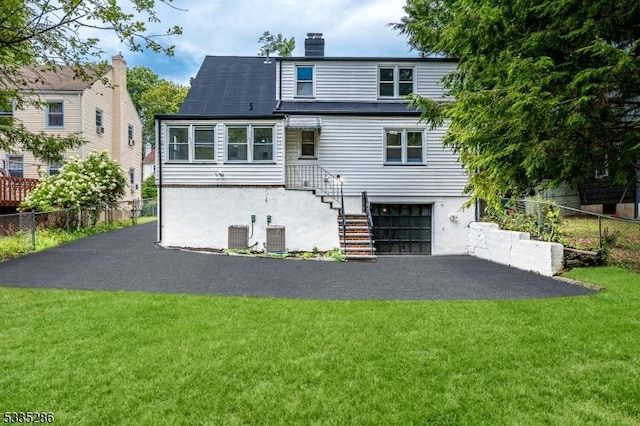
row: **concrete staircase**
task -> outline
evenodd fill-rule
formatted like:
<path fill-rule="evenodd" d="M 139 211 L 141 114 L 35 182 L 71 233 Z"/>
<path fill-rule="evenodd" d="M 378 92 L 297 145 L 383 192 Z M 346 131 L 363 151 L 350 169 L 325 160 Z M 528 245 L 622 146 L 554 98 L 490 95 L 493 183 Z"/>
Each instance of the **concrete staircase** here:
<path fill-rule="evenodd" d="M 341 247 L 344 255 L 347 260 L 376 262 L 375 249 L 373 245 L 373 240 L 368 225 L 366 214 L 349 214 L 345 216 L 346 224 L 346 232 L 343 233 L 343 223 L 341 213 L 338 216 L 338 224 Z"/>

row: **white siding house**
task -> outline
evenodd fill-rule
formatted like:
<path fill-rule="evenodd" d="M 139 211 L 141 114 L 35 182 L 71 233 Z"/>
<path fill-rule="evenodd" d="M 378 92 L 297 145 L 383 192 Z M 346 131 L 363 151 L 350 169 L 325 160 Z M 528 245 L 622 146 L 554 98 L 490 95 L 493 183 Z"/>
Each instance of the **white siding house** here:
<path fill-rule="evenodd" d="M 126 79 L 126 63 L 121 55 L 115 55 L 112 59 L 112 64 L 100 75 L 90 67 L 85 70 L 92 78 L 85 80 L 77 77 L 74 70 L 69 67 L 61 67 L 56 73 L 38 69 L 24 69 L 22 73 L 25 87 L 19 87 L 29 96 L 33 96 L 43 103 L 42 107 L 28 105 L 23 108 L 10 111 L 12 117 L 23 124 L 32 133 L 42 132 L 52 135 L 67 136 L 78 133 L 87 143 L 76 149 L 70 149 L 63 153 L 65 159 L 73 156 L 84 158 L 92 151 L 108 151 L 111 158 L 118 162 L 128 181 L 128 188 L 123 199 L 129 201 L 140 198 L 141 190 L 141 163 L 142 159 L 140 145 L 142 138 L 142 123 L 127 90 Z M 10 177 L 36 179 L 46 174 L 51 175 L 57 173 L 62 164 L 48 164 L 38 159 L 28 152 L 5 152 L 0 149 L 0 172 L 7 170 Z"/>
<path fill-rule="evenodd" d="M 412 92 L 437 100 L 445 100 L 440 79 L 456 67 L 451 60 L 415 58 L 329 58 L 317 51 L 301 58 L 279 58 L 270 62 L 254 57 L 206 57 L 179 114 L 156 116 L 160 199 L 158 238 L 163 246 L 223 249 L 237 246 L 234 230 L 246 225 L 247 246 L 255 250 L 281 251 L 274 239 L 283 237 L 286 250 L 329 250 L 339 246 L 350 258 L 373 258 L 372 254 L 465 254 L 468 223 L 475 219 L 475 210 L 461 208 L 467 199 L 462 192 L 468 180 L 454 152 L 441 146 L 446 126 L 432 130 L 420 120 L 420 112 L 409 106 L 404 96 Z"/>

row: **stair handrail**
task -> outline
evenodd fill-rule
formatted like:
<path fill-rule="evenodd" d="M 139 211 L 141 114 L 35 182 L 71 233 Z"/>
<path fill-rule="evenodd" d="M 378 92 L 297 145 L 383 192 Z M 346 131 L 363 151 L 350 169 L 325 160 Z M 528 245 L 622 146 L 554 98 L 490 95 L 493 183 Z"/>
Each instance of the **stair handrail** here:
<path fill-rule="evenodd" d="M 369 238 L 371 242 L 371 255 L 374 255 L 373 242 L 372 243 L 373 233 L 373 226 L 371 214 L 370 203 L 367 192 L 363 190 L 362 195 L 362 213 L 365 214 L 367 221 L 367 225 L 369 234 Z"/>
<path fill-rule="evenodd" d="M 316 164 L 312 165 L 286 165 L 285 188 L 314 190 L 319 191 L 323 195 L 328 196 L 342 207 L 344 202 L 341 196 L 343 184 L 339 175 L 334 175 Z"/>
<path fill-rule="evenodd" d="M 346 213 L 344 205 L 343 182 L 339 174 L 336 177 L 339 185 L 340 195 L 340 200 L 341 208 L 340 208 L 342 220 L 342 227 L 343 255 L 344 253 L 346 256 L 347 250 L 346 227 Z"/>

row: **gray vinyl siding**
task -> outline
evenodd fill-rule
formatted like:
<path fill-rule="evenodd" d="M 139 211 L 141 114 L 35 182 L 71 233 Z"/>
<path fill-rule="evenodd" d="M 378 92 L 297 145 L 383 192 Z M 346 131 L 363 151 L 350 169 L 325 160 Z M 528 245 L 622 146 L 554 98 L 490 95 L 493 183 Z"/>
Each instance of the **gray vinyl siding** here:
<path fill-rule="evenodd" d="M 366 190 L 371 196 L 462 196 L 468 178 L 457 161 L 457 155 L 449 149 L 444 149 L 440 143 L 445 132 L 445 127 L 432 130 L 415 118 L 348 117 L 324 116 L 322 128 L 318 143 L 318 165 L 335 175 L 340 175 L 344 180 L 345 195 L 356 195 Z M 384 129 L 426 129 L 426 165 L 384 165 Z M 287 146 L 287 156 L 292 155 L 298 147 Z M 286 143 L 293 145 L 298 143 L 297 136 Z"/>
<path fill-rule="evenodd" d="M 162 182 L 164 185 L 284 185 L 284 124 L 280 121 L 266 121 L 246 120 L 228 121 L 162 121 L 161 140 L 157 142 L 162 144 L 161 157 Z M 241 125 L 274 126 L 274 163 L 229 163 L 225 161 L 225 125 Z M 167 150 L 166 140 L 167 128 L 173 125 L 177 126 L 200 125 L 214 125 L 216 137 L 215 142 L 215 160 L 211 162 L 166 162 L 165 154 Z M 216 172 L 222 172 L 224 176 L 216 176 Z"/>
<path fill-rule="evenodd" d="M 454 70 L 457 64 L 450 62 L 413 62 L 409 61 L 387 62 L 343 61 L 311 62 L 297 63 L 293 61 L 282 61 L 282 74 L 281 79 L 278 83 L 282 85 L 282 100 L 286 101 L 297 100 L 302 100 L 306 98 L 295 98 L 295 73 L 296 65 L 315 65 L 315 97 L 311 100 L 320 101 L 378 101 L 378 69 L 379 65 L 391 66 L 395 65 L 404 66 L 416 66 L 416 88 L 418 94 L 435 99 L 440 99 L 443 92 L 441 78 Z"/>

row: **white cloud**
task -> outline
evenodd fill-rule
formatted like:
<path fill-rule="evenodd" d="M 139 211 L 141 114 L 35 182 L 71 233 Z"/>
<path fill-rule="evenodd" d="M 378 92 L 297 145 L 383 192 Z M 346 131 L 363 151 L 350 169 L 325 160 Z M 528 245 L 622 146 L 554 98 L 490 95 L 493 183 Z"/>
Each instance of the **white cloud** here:
<path fill-rule="evenodd" d="M 111 54 L 122 51 L 130 65 L 145 65 L 163 77 L 184 84 L 195 75 L 205 55 L 220 55 L 249 56 L 256 55 L 259 49 L 258 38 L 266 30 L 296 39 L 295 56 L 304 56 L 304 39 L 307 32 L 323 32 L 326 42 L 325 52 L 329 56 L 407 56 L 411 53 L 405 38 L 386 25 L 400 20 L 406 0 L 327 0 L 314 2 L 302 0 L 174 0 L 175 9 L 161 2 L 156 2 L 156 10 L 162 22 L 152 27 L 151 32 L 162 33 L 170 26 L 178 25 L 183 28 L 183 35 L 163 39 L 169 44 L 176 45 L 176 56 L 170 59 L 147 51 L 143 54 L 128 52 L 116 38 L 104 38 L 103 48 Z"/>

